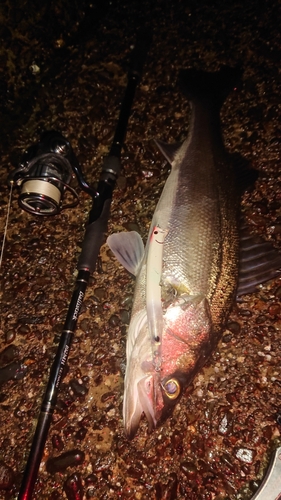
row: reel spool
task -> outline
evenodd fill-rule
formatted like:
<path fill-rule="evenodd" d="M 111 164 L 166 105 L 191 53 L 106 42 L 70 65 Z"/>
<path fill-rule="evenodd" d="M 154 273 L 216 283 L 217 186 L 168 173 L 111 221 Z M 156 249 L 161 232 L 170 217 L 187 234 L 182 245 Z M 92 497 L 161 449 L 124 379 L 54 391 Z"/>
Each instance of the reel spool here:
<path fill-rule="evenodd" d="M 57 215 L 61 210 L 76 206 L 79 202 L 78 196 L 76 192 L 70 185 L 73 172 L 74 171 L 80 184 L 83 189 L 92 195 L 93 191 L 84 180 L 79 165 L 69 142 L 59 133 L 53 131 L 43 133 L 39 143 L 32 146 L 26 151 L 18 168 L 11 173 L 8 180 L 11 185 L 14 182 L 21 189 L 18 202 L 21 208 L 32 214 L 39 215 Z M 70 192 L 73 198 L 73 202 L 63 205 L 62 202 L 63 198 L 66 191 Z"/>

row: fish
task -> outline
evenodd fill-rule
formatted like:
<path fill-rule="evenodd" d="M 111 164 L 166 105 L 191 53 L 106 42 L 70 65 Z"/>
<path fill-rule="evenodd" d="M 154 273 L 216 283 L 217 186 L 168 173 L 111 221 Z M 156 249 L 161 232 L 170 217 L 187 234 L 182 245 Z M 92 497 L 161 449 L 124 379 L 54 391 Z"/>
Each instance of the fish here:
<path fill-rule="evenodd" d="M 180 80 L 191 107 L 188 135 L 182 143 L 168 144 L 156 139 L 156 144 L 170 165 L 171 169 L 152 218 L 146 246 L 137 231 L 113 233 L 108 237 L 107 244 L 117 259 L 136 279 L 133 304 L 127 336 L 126 353 L 126 369 L 124 381 L 123 415 L 125 434 L 130 440 L 136 435 L 142 415 L 146 416 L 149 432 L 167 418 L 194 377 L 202 368 L 217 345 L 236 297 L 256 290 L 256 285 L 277 275 L 281 266 L 281 255 L 262 241 L 257 241 L 244 230 L 244 237 L 240 237 L 241 216 L 240 211 L 241 195 L 248 185 L 256 180 L 257 172 L 234 160 L 225 148 L 221 130 L 220 111 L 227 96 L 241 81 L 241 68 L 222 67 L 219 71 L 213 73 L 189 69 L 181 71 Z M 268 252 L 272 252 L 268 264 L 263 256 Z"/>

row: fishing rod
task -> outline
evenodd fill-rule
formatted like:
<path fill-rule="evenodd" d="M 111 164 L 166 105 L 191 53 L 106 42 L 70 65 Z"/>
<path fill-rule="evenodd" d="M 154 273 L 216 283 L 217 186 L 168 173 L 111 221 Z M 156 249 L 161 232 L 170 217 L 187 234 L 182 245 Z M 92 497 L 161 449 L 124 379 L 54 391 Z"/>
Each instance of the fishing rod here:
<path fill-rule="evenodd" d="M 96 192 L 94 191 L 78 176 L 81 186 L 94 198 L 77 267 L 78 275 L 55 357 L 50 372 L 45 394 L 43 399 L 37 424 L 18 497 L 18 500 L 31 500 L 50 426 L 65 365 L 67 361 L 81 306 L 83 301 L 91 273 L 94 271 L 100 248 L 103 242 L 109 216 L 112 196 L 116 181 L 121 169 L 120 159 L 136 87 L 140 80 L 145 59 L 151 39 L 150 31 L 140 29 L 129 67 L 127 87 L 121 106 L 119 117 L 112 144 L 108 155 L 104 159 Z M 36 197 L 30 190 L 37 188 L 37 185 L 23 186 L 21 194 L 21 206 L 31 212 L 43 215 L 47 213 L 58 213 L 61 201 L 60 196 L 69 185 L 69 179 L 55 179 L 53 169 L 49 167 L 51 182 L 46 182 L 42 175 L 42 165 L 44 158 L 41 158 L 41 169 L 35 180 L 38 184 L 40 192 Z M 81 174 L 68 143 L 62 136 L 56 136 L 52 149 L 56 158 L 64 159 L 65 175 L 67 177 L 66 163 L 73 163 L 76 174 Z M 30 167 L 29 161 L 25 161 L 21 166 L 19 175 L 22 176 L 22 171 Z M 41 145 L 40 157 L 44 156 L 44 149 Z M 50 163 L 51 167 L 55 164 L 54 158 Z M 43 182 L 52 186 L 47 186 L 43 186 Z M 28 181 L 35 181 L 28 176 Z"/>

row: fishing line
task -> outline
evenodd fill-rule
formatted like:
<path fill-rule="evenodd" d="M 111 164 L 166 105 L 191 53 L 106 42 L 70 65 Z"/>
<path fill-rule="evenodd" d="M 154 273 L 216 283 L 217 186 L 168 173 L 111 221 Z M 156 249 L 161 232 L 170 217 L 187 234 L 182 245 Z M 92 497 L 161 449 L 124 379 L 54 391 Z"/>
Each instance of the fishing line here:
<path fill-rule="evenodd" d="M 8 204 L 6 220 L 4 231 L 2 244 L 0 256 L 0 269 L 1 269 L 4 250 L 6 238 L 8 227 L 9 216 L 10 212 L 12 196 L 13 188 L 13 182 L 11 182 L 10 186 L 10 190 Z"/>

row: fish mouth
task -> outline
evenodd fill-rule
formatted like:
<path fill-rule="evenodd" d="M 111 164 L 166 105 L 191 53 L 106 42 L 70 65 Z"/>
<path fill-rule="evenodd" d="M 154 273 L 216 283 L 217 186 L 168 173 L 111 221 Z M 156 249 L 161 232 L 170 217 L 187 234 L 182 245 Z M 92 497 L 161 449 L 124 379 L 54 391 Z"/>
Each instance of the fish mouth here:
<path fill-rule="evenodd" d="M 151 432 L 156 427 L 158 419 L 155 404 L 154 392 L 155 388 L 155 381 L 153 375 L 149 374 L 144 376 L 136 383 L 132 389 L 130 385 L 128 387 L 128 391 L 124 391 L 123 416 L 126 437 L 130 440 L 134 438 L 137 432 L 142 415 L 144 413 L 148 422 L 148 431 Z"/>
<path fill-rule="evenodd" d="M 178 374 L 168 377 L 162 382 L 159 379 L 158 373 L 143 376 L 135 385 L 134 394 L 124 391 L 123 417 L 126 437 L 130 440 L 134 438 L 138 430 L 142 414 L 146 417 L 148 424 L 148 433 L 161 424 L 170 416 L 175 406 L 181 397 L 183 389 L 183 382 Z"/>

